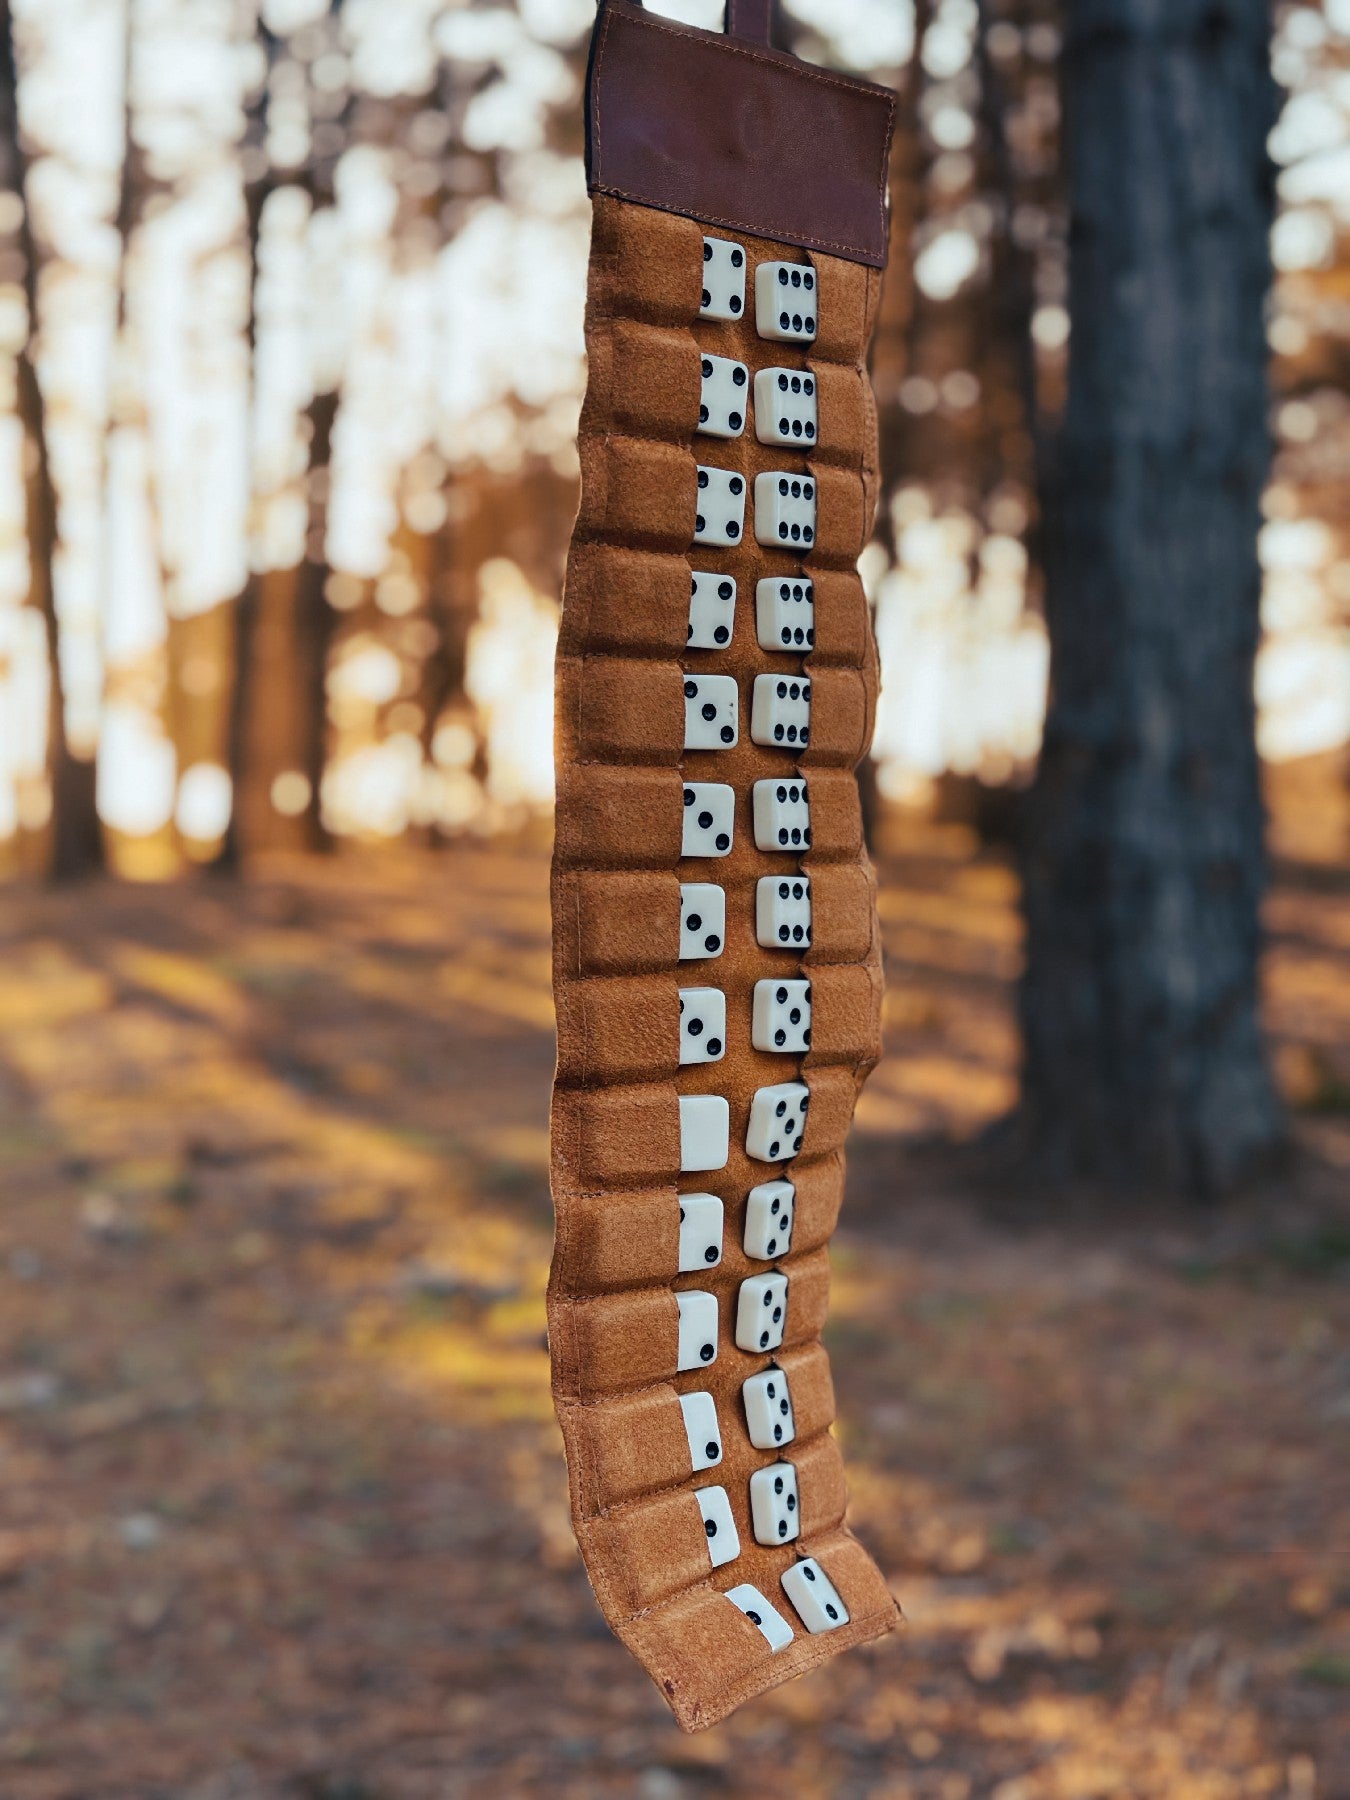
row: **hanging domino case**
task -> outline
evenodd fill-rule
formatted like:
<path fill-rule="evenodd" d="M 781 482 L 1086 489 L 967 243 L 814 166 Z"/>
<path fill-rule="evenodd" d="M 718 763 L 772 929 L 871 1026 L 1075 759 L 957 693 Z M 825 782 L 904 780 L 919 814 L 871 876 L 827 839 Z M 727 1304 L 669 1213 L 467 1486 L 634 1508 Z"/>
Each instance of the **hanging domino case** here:
<path fill-rule="evenodd" d="M 602 1610 L 689 1730 L 714 1722 L 749 1697 L 895 1625 L 898 1611 L 877 1568 L 848 1530 L 828 1359 L 820 1341 L 828 1297 L 828 1244 L 843 1193 L 843 1146 L 859 1088 L 879 1052 L 881 977 L 874 880 L 864 849 L 855 770 L 872 734 L 876 657 L 856 562 L 870 529 L 877 489 L 875 414 L 865 364 L 886 252 L 885 182 L 894 104 L 886 90 L 824 72 L 767 48 L 768 5 L 733 4 L 725 38 L 660 20 L 627 0 L 606 0 L 597 19 L 588 84 L 588 170 L 594 209 L 587 315 L 589 380 L 580 429 L 582 498 L 568 563 L 557 671 L 557 834 L 552 883 L 558 1059 L 552 1118 L 552 1174 L 557 1230 L 548 1304 L 554 1397 L 566 1447 L 575 1531 Z"/>

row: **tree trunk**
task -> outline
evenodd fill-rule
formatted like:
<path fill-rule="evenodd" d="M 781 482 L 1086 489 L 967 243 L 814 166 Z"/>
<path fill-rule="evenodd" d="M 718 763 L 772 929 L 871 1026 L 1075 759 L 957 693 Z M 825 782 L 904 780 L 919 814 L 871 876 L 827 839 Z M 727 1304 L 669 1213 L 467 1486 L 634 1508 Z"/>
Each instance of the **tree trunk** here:
<path fill-rule="evenodd" d="M 327 679 L 336 617 L 326 592 L 330 571 L 325 550 L 333 435 L 340 398 L 334 390 L 316 394 L 308 410 L 310 430 L 310 515 L 305 562 L 302 566 L 298 614 L 302 692 L 297 696 L 301 717 L 301 754 L 298 766 L 308 779 L 310 797 L 304 816 L 306 847 L 316 851 L 333 848 L 322 818 L 321 788 L 328 757 L 328 704 Z"/>
<path fill-rule="evenodd" d="M 324 552 L 326 485 L 338 396 L 328 392 L 316 395 L 310 406 L 309 521 L 304 554 L 298 563 L 253 574 L 241 603 L 236 679 L 239 704 L 233 730 L 236 780 L 230 840 L 237 860 L 268 853 L 309 853 L 331 847 L 320 817 L 320 785 L 326 761 L 327 739 L 326 680 L 334 614 L 325 592 L 328 570 Z M 279 807 L 274 783 L 291 774 L 304 775 L 309 793 L 303 805 Z"/>
<path fill-rule="evenodd" d="M 26 201 L 26 159 L 19 127 L 17 88 L 18 77 L 11 8 L 7 0 L 0 0 L 0 187 L 17 195 L 20 201 L 16 239 L 28 314 L 28 339 L 16 358 L 16 404 L 29 456 L 26 484 L 27 528 L 30 569 L 30 603 L 41 611 L 46 629 L 50 670 L 48 765 L 52 804 L 50 874 L 60 882 L 99 871 L 104 865 L 104 843 L 96 805 L 96 767 L 93 759 L 76 756 L 67 737 L 53 569 L 58 530 L 57 504 L 47 445 L 45 402 L 31 349 L 38 333 L 38 254 Z"/>
<path fill-rule="evenodd" d="M 1072 336 L 1067 414 L 1045 494 L 1048 622 L 1052 647 L 1052 702 L 1021 849 L 1029 948 L 1020 1004 L 1025 1043 L 1024 1120 L 1045 1171 L 1210 1195 L 1224 1190 L 1266 1164 L 1283 1142 L 1283 1121 L 1263 1053 L 1258 1014 L 1259 907 L 1265 878 L 1252 690 L 1261 582 L 1255 546 L 1269 458 L 1263 315 L 1273 188 L 1264 142 L 1275 115 L 1265 0 L 1070 0 L 1065 54 Z"/>
<path fill-rule="evenodd" d="M 233 873 L 255 853 L 321 851 L 332 847 L 321 814 L 321 784 L 327 758 L 327 674 L 335 621 L 325 590 L 329 573 L 324 546 L 331 444 L 340 399 L 336 390 L 315 392 L 307 411 L 310 450 L 307 477 L 308 524 L 303 559 L 289 568 L 251 571 L 235 606 L 235 648 L 230 725 L 230 755 L 233 801 L 229 826 L 215 867 Z M 250 301 L 247 334 L 251 383 L 256 381 L 256 292 L 259 239 L 263 208 L 277 183 L 265 156 L 271 72 L 289 42 L 259 20 L 258 33 L 269 74 L 250 101 L 245 136 Z M 333 207 L 335 170 L 341 145 L 320 150 L 312 137 L 309 159 L 293 181 L 307 192 L 315 212 Z M 278 776 L 304 775 L 309 796 L 300 809 L 278 807 L 275 786 Z M 343 0 L 330 0 L 326 24 L 335 49 Z M 350 89 L 337 120 L 345 146 L 354 100 Z"/>
<path fill-rule="evenodd" d="M 211 866 L 218 872 L 237 876 L 245 858 L 246 832 L 241 820 L 250 812 L 256 814 L 264 803 L 253 791 L 253 769 L 250 759 L 250 722 L 254 709 L 253 685 L 260 604 L 260 579 L 250 556 L 242 587 L 233 605 L 227 752 L 231 785 L 231 810 L 220 849 Z M 262 212 L 272 183 L 266 148 L 271 77 L 281 40 L 260 18 L 256 22 L 256 40 L 263 52 L 264 71 L 246 104 L 242 151 L 248 288 L 248 305 L 245 331 L 249 404 L 246 449 L 250 503 L 247 531 L 253 531 L 253 435 L 256 370 L 256 303 L 258 252 Z"/>

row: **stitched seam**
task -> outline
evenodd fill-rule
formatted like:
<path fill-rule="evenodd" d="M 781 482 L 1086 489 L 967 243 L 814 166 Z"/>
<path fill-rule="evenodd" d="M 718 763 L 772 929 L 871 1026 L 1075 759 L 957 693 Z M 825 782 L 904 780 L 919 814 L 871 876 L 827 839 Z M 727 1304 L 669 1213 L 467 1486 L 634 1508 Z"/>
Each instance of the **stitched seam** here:
<path fill-rule="evenodd" d="M 594 118 L 595 156 L 597 167 L 601 166 L 603 160 L 601 118 L 601 70 L 607 48 L 608 37 L 613 17 L 612 10 L 606 6 L 600 40 L 596 53 L 594 69 Z"/>
<path fill-rule="evenodd" d="M 648 1666 L 665 1678 L 662 1691 L 683 1728 L 692 1730 L 718 1722 L 749 1698 L 772 1689 L 812 1669 L 845 1650 L 884 1634 L 895 1626 L 899 1610 L 892 1597 L 890 1609 L 876 1608 L 853 1617 L 848 1625 L 826 1634 L 798 1639 L 777 1657 L 767 1656 L 736 1680 L 723 1684 L 711 1702 L 701 1693 L 691 1703 L 677 1704 L 677 1697 L 684 1684 L 679 1681 L 682 1664 L 652 1655 Z M 675 1596 L 627 1622 L 633 1624 L 650 1615 L 658 1615 L 681 1596 Z M 710 1582 L 697 1584 L 717 1593 Z M 846 1526 L 842 1534 L 857 1542 Z"/>
<path fill-rule="evenodd" d="M 616 1189 L 611 1182 L 597 1186 L 568 1187 L 565 1196 L 566 1200 L 606 1200 L 618 1192 L 622 1194 L 636 1193 L 644 1190 L 633 1188 Z M 842 1147 L 830 1152 L 821 1152 L 811 1157 L 803 1155 L 793 1159 L 793 1166 L 816 1165 L 844 1155 Z M 648 1281 L 628 1284 L 620 1284 L 613 1289 L 598 1290 L 596 1294 L 627 1291 L 631 1288 L 641 1289 L 653 1286 Z M 578 1092 L 583 1090 L 563 1088 L 563 1091 Z M 862 966 L 856 962 L 840 966 Z M 624 1083 L 618 1087 L 644 1084 Z"/>
<path fill-rule="evenodd" d="M 874 253 L 865 246 L 856 245 L 846 240 L 824 239 L 782 228 L 752 229 L 741 219 L 701 212 L 697 214 L 652 200 L 649 196 L 621 187 L 607 180 L 596 179 L 592 185 L 594 190 L 678 216 L 688 217 L 780 243 L 794 244 L 857 257 L 869 257 Z"/>
<path fill-rule="evenodd" d="M 647 1279 L 616 1284 L 602 1289 L 569 1289 L 555 1296 L 580 1313 L 592 1305 L 606 1305 L 615 1297 L 687 1292 L 696 1290 L 674 1287 L 673 1283 L 701 1271 L 681 1271 L 667 1279 Z M 803 1268 L 808 1274 L 817 1266 L 813 1261 L 828 1245 L 832 1233 L 812 1244 L 805 1243 L 774 1259 L 774 1266 L 792 1278 L 802 1279 Z M 664 1374 L 633 1383 L 632 1387 L 588 1389 L 589 1398 L 578 1390 L 575 1396 L 579 1404 L 594 1404 L 620 1393 L 638 1392 L 673 1381 L 678 1374 L 692 1372 L 673 1369 Z M 818 1341 L 818 1334 L 802 1339 L 784 1339 L 782 1349 L 795 1349 Z M 842 1155 L 842 1151 L 817 1154 L 817 1163 Z M 590 1198 L 609 1199 L 614 1197 L 615 1189 L 609 1188 Z"/>
<path fill-rule="evenodd" d="M 605 1522 L 623 1524 L 632 1519 L 640 1520 L 643 1513 L 666 1496 L 679 1493 L 692 1495 L 695 1491 L 685 1485 L 692 1477 L 680 1476 L 673 1482 L 636 1492 L 603 1505 L 597 1499 L 595 1510 L 586 1516 L 586 1523 Z M 781 1448 L 784 1452 L 790 1449 L 798 1455 L 822 1441 L 837 1441 L 833 1434 L 834 1418 L 808 1432 L 798 1433 Z M 815 1524 L 807 1535 L 817 1537 L 838 1529 L 843 1517 L 829 1523 Z M 606 1396 L 589 1402 L 582 1402 L 576 1411 L 597 1411 L 618 1396 Z M 708 1474 L 710 1470 L 699 1470 L 696 1474 Z M 840 1469 L 844 1465 L 840 1451 Z"/>

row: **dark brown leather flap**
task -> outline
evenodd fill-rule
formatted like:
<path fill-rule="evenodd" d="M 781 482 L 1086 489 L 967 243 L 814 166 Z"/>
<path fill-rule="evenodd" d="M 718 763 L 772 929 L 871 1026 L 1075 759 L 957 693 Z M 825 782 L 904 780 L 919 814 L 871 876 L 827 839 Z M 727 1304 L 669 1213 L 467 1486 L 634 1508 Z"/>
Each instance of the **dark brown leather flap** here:
<path fill-rule="evenodd" d="M 650 14 L 628 0 L 606 0 L 598 17 L 592 47 L 587 113 L 589 188 L 704 222 L 882 268 L 887 248 L 886 180 L 895 101 L 888 89 L 823 70 L 766 47 L 681 25 Z"/>

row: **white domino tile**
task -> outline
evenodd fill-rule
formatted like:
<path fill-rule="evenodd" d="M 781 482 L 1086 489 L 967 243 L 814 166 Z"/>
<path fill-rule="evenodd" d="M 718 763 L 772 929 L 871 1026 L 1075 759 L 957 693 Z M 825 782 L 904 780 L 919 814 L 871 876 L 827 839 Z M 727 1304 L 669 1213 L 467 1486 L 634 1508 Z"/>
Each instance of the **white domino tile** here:
<path fill-rule="evenodd" d="M 811 843 L 808 788 L 805 779 L 797 777 L 759 780 L 752 785 L 753 828 L 756 847 L 763 851 L 791 851 L 809 848 Z"/>
<path fill-rule="evenodd" d="M 729 853 L 732 843 L 735 797 L 733 789 L 728 783 L 693 783 L 683 784 L 683 809 L 681 855 L 687 857 L 722 857 Z"/>
<path fill-rule="evenodd" d="M 690 648 L 715 650 L 727 647 L 732 641 L 737 585 L 733 577 L 703 571 L 691 571 L 691 595 L 687 643 Z"/>
<path fill-rule="evenodd" d="M 731 748 L 737 743 L 739 731 L 739 708 L 737 683 L 734 677 L 723 675 L 686 674 L 683 685 L 685 705 L 685 724 L 683 746 L 686 750 Z"/>
<path fill-rule="evenodd" d="M 816 444 L 818 429 L 818 410 L 815 378 L 810 372 L 779 367 L 767 367 L 756 373 L 754 385 L 755 429 L 758 440 L 767 445 L 810 449 Z"/>
<path fill-rule="evenodd" d="M 792 1442 L 795 1435 L 795 1424 L 787 1376 L 781 1369 L 774 1367 L 762 1371 L 746 1380 L 742 1387 L 742 1398 L 750 1441 L 756 1449 L 777 1450 Z"/>
<path fill-rule="evenodd" d="M 802 875 L 761 877 L 756 884 L 756 939 L 762 947 L 787 948 L 805 948 L 811 945 L 811 885 L 808 877 Z"/>
<path fill-rule="evenodd" d="M 724 1058 L 726 1042 L 726 1004 L 723 990 L 713 987 L 692 987 L 679 989 L 679 1065 L 691 1065 L 715 1062 Z"/>
<path fill-rule="evenodd" d="M 755 1049 L 772 1052 L 799 1054 L 809 1049 L 811 1041 L 811 982 L 803 979 L 769 978 L 756 982 L 753 994 L 752 1017 L 752 1044 Z"/>
<path fill-rule="evenodd" d="M 701 359 L 701 381 L 698 432 L 702 435 L 729 439 L 740 436 L 744 430 L 750 392 L 748 370 L 744 364 L 731 358 L 704 354 Z"/>
<path fill-rule="evenodd" d="M 705 1391 L 695 1391 L 678 1397 L 689 1448 L 692 1470 L 696 1473 L 720 1463 L 723 1452 L 715 1402 L 711 1394 Z"/>
<path fill-rule="evenodd" d="M 680 938 L 679 959 L 683 961 L 702 960 L 720 956 L 725 945 L 726 902 L 724 889 L 715 883 L 680 883 Z"/>
<path fill-rule="evenodd" d="M 759 646 L 768 651 L 786 651 L 805 654 L 814 648 L 814 583 L 808 578 L 775 576 L 759 579 L 756 584 L 756 627 Z"/>
<path fill-rule="evenodd" d="M 729 1104 L 721 1095 L 679 1095 L 680 1171 L 684 1173 L 715 1171 L 726 1167 L 729 1153 Z"/>
<path fill-rule="evenodd" d="M 695 1498 L 702 1516 L 712 1567 L 720 1567 L 740 1555 L 740 1542 L 726 1489 L 718 1485 L 695 1490 Z"/>
<path fill-rule="evenodd" d="M 691 1192 L 679 1195 L 678 1271 L 684 1273 L 717 1266 L 722 1257 L 724 1212 L 722 1199 L 706 1192 Z"/>
<path fill-rule="evenodd" d="M 784 262 L 765 262 L 758 265 L 755 282 L 756 326 L 759 336 L 770 341 L 808 343 L 815 339 L 817 327 L 817 285 L 814 270 L 809 266 Z"/>
<path fill-rule="evenodd" d="M 775 1351 L 781 1346 L 785 1329 L 788 1298 L 788 1278 L 776 1270 L 747 1278 L 741 1283 L 738 1293 L 735 1338 L 738 1347 L 748 1353 Z"/>
<path fill-rule="evenodd" d="M 694 543 L 726 548 L 739 543 L 743 534 L 746 499 L 745 479 L 738 473 L 710 466 L 698 465 Z"/>
<path fill-rule="evenodd" d="M 762 1544 L 780 1544 L 794 1541 L 800 1533 L 800 1514 L 796 1470 L 790 1462 L 779 1462 L 753 1472 L 749 1482 L 752 1528 L 756 1541 Z"/>
<path fill-rule="evenodd" d="M 743 1236 L 743 1247 L 746 1255 L 757 1260 L 769 1260 L 789 1253 L 795 1210 L 795 1188 L 790 1181 L 778 1179 L 759 1184 L 752 1188 L 747 1198 Z"/>
<path fill-rule="evenodd" d="M 755 1159 L 768 1162 L 787 1161 L 801 1151 L 810 1091 L 803 1082 L 785 1082 L 757 1089 L 752 1099 L 746 1139 L 747 1153 Z"/>
<path fill-rule="evenodd" d="M 715 1295 L 706 1291 L 691 1290 L 676 1294 L 678 1315 L 677 1354 L 677 1372 L 693 1370 L 710 1365 L 717 1357 L 718 1307 Z"/>
<path fill-rule="evenodd" d="M 807 551 L 815 542 L 817 519 L 816 484 L 812 477 L 784 471 L 766 471 L 756 477 L 754 493 L 754 531 L 758 542 L 766 546 Z"/>
<path fill-rule="evenodd" d="M 745 1583 L 727 1590 L 725 1597 L 758 1628 L 772 1652 L 777 1653 L 794 1640 L 793 1628 L 753 1584 Z"/>
<path fill-rule="evenodd" d="M 808 678 L 794 675 L 762 674 L 755 677 L 752 688 L 751 737 L 756 744 L 793 750 L 804 748 L 809 742 L 811 683 Z"/>
<path fill-rule="evenodd" d="M 805 1558 L 790 1566 L 779 1578 L 784 1591 L 809 1633 L 816 1634 L 835 1629 L 849 1622 L 850 1615 L 840 1595 L 818 1562 L 812 1558 Z"/>
<path fill-rule="evenodd" d="M 745 302 L 745 253 L 740 244 L 706 235 L 703 239 L 703 281 L 700 317 L 723 321 L 739 320 L 743 315 Z"/>

